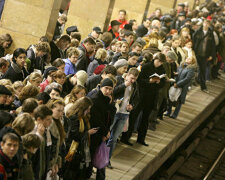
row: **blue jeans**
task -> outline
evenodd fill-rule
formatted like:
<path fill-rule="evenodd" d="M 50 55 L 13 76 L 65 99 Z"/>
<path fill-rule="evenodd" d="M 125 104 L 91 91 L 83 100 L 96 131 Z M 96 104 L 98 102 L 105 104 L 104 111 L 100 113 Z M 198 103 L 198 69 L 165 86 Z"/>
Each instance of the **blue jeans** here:
<path fill-rule="evenodd" d="M 111 147 L 110 148 L 110 152 L 109 157 L 111 158 L 113 150 L 115 149 L 116 143 L 118 138 L 123 131 L 123 129 L 127 119 L 128 119 L 129 115 L 130 114 L 116 113 L 115 118 L 114 116 L 114 120 L 111 130 L 110 137 L 108 141 L 107 146 Z"/>

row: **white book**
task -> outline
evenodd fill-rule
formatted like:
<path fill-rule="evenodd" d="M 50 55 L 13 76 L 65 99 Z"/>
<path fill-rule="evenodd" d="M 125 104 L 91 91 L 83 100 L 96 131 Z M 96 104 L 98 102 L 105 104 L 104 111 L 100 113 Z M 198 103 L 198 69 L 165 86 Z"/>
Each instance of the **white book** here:
<path fill-rule="evenodd" d="M 160 74 L 155 73 L 150 76 L 148 77 L 150 78 L 157 77 L 161 79 L 167 76 L 165 75 L 167 74 L 158 75 Z"/>

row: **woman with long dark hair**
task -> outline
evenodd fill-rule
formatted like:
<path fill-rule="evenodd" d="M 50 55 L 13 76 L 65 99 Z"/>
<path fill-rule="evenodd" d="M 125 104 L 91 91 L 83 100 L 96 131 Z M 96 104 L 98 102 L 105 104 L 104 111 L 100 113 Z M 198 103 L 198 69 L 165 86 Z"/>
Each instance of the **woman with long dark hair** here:
<path fill-rule="evenodd" d="M 26 50 L 22 48 L 19 48 L 14 51 L 13 56 L 10 67 L 5 74 L 4 73 L 3 79 L 10 79 L 12 82 L 13 83 L 16 81 L 22 81 L 27 77 L 28 73 L 26 69 L 25 68 L 26 54 Z"/>
<path fill-rule="evenodd" d="M 89 152 L 90 139 L 90 135 L 91 135 L 97 132 L 97 129 L 95 128 L 90 129 L 90 125 L 89 121 L 90 117 L 90 111 L 92 104 L 92 102 L 90 98 L 86 97 L 83 97 L 79 99 L 67 110 L 66 115 L 70 120 L 71 127 L 67 141 L 68 155 L 67 153 L 66 160 L 66 166 L 64 174 L 64 179 L 79 180 L 81 180 L 88 179 L 87 174 L 87 168 L 88 168 L 91 161 L 90 150 Z"/>

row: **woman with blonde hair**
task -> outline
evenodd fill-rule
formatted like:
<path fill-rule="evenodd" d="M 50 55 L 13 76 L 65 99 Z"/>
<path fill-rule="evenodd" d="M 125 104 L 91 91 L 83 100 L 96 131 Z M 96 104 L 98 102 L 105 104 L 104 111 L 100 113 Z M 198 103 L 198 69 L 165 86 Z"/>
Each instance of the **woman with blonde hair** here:
<path fill-rule="evenodd" d="M 5 54 L 5 49 L 9 48 L 11 45 L 13 41 L 11 35 L 9 34 L 4 34 L 0 36 L 0 57 L 3 57 Z"/>
<path fill-rule="evenodd" d="M 86 91 L 85 87 L 81 86 L 82 85 L 78 85 L 76 86 L 72 89 L 71 93 L 66 96 L 64 100 L 65 100 L 65 104 L 74 103 L 79 99 L 82 97 L 84 97 L 86 95 Z"/>
<path fill-rule="evenodd" d="M 105 62 L 107 55 L 107 51 L 105 49 L 101 48 L 99 49 L 98 49 L 96 53 L 95 58 L 89 65 L 87 71 L 88 75 L 91 76 L 96 68 L 100 65 L 105 64 L 106 64 Z"/>
<path fill-rule="evenodd" d="M 184 105 L 186 97 L 188 90 L 188 88 L 194 75 L 196 67 L 196 59 L 192 56 L 187 58 L 186 58 L 185 62 L 181 63 L 180 67 L 178 69 L 178 75 L 174 84 L 174 87 L 177 88 L 181 88 L 181 94 L 179 98 L 178 99 L 177 104 L 175 110 L 171 116 L 172 107 L 172 103 L 170 101 L 169 103 L 166 115 L 174 119 L 178 116 L 180 110 L 183 103 Z"/>
<path fill-rule="evenodd" d="M 188 39 L 191 39 L 190 33 L 190 29 L 186 27 L 185 27 L 181 29 L 180 34 L 181 43 L 181 47 L 184 47 L 185 43 Z"/>
<path fill-rule="evenodd" d="M 90 129 L 90 125 L 89 121 L 90 117 L 90 111 L 92 104 L 92 102 L 90 98 L 86 97 L 82 97 L 73 104 L 69 109 L 66 114 L 66 116 L 70 119 L 71 123 L 71 128 L 68 139 L 67 140 L 67 148 L 69 149 L 68 153 L 66 157 L 66 168 L 64 174 L 64 179 L 69 179 L 73 180 L 82 179 L 87 179 L 87 168 L 88 168 L 91 161 L 90 150 L 89 152 L 90 139 L 90 135 L 91 135 L 97 132 L 97 128 L 94 128 Z M 76 150 L 75 146 L 77 146 Z"/>
<path fill-rule="evenodd" d="M 32 85 L 36 87 L 39 87 L 42 81 L 42 75 L 40 73 L 36 72 L 32 72 L 24 81 L 24 83 L 23 81 L 24 85 Z"/>

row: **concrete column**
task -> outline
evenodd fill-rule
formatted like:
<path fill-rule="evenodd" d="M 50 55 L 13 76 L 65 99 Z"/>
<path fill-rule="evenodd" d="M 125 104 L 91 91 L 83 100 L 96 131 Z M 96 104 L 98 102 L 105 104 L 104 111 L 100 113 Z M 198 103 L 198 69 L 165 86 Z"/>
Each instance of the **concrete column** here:
<path fill-rule="evenodd" d="M 10 52 L 19 47 L 26 48 L 31 44 L 35 44 L 41 36 L 47 35 L 50 39 L 52 37 L 58 16 L 58 13 L 62 0 L 6 0 L 2 16 L 0 23 L 0 34 L 7 33 L 11 34 L 14 41 L 12 46 L 9 51 Z"/>
<path fill-rule="evenodd" d="M 93 30 L 91 29 L 95 26 L 99 26 L 102 30 L 103 29 L 106 18 L 110 0 L 71 0 L 69 9 L 67 17 L 68 17 L 68 20 L 66 24 L 65 29 L 70 26 L 75 25 L 79 28 L 78 29 L 82 36 L 82 39 L 86 38 L 88 34 Z"/>

